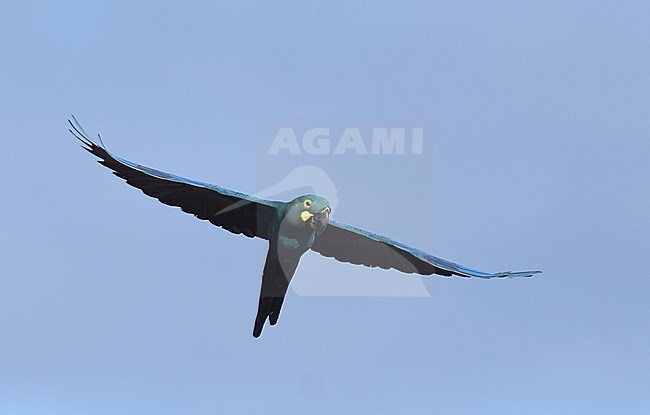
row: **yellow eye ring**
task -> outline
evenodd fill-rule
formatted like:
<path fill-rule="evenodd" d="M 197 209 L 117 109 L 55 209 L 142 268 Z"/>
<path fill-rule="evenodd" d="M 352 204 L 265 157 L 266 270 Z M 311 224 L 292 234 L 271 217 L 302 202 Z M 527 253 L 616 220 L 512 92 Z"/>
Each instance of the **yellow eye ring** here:
<path fill-rule="evenodd" d="M 303 201 L 303 206 L 308 209 L 309 208 L 311 207 L 312 203 L 312 201 L 308 199 L 307 199 Z"/>

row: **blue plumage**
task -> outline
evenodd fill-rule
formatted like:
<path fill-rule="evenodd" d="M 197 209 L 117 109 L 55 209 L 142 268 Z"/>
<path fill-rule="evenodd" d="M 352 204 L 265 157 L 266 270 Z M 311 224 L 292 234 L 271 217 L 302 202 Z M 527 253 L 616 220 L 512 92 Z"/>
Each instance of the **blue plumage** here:
<path fill-rule="evenodd" d="M 70 132 L 83 143 L 84 148 L 99 158 L 99 162 L 112 170 L 130 185 L 168 205 L 179 207 L 184 211 L 234 233 L 269 240 L 269 248 L 263 274 L 259 305 L 253 335 L 258 337 L 266 320 L 272 325 L 276 323 L 291 279 L 294 274 L 301 256 L 310 249 L 327 257 L 332 257 L 340 261 L 387 269 L 393 268 L 406 273 L 484 278 L 529 277 L 542 271 L 530 271 L 489 273 L 465 267 L 377 234 L 329 219 L 331 209 L 327 200 L 317 195 L 305 195 L 288 202 L 273 201 L 234 191 L 215 185 L 188 179 L 128 161 L 109 152 L 98 134 L 98 142 L 94 142 L 72 115 Z"/>

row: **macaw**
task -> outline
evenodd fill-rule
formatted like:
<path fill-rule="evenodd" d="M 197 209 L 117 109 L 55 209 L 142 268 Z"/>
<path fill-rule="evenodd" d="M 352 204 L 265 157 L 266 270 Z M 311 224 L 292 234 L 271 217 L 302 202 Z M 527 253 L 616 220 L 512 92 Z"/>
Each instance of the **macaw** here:
<path fill-rule="evenodd" d="M 69 121 L 71 133 L 82 142 L 82 147 L 98 158 L 98 162 L 112 170 L 114 174 L 148 195 L 167 205 L 178 207 L 202 220 L 206 220 L 233 233 L 268 240 L 269 246 L 262 275 L 262 280 L 257 313 L 254 321 L 253 336 L 258 338 L 267 319 L 270 325 L 276 325 L 290 283 L 303 253 L 311 250 L 343 262 L 387 269 L 394 269 L 409 274 L 473 277 L 486 279 L 509 277 L 530 277 L 542 271 L 499 272 L 490 273 L 472 269 L 438 257 L 383 236 L 330 219 L 331 206 L 324 197 L 313 194 L 304 195 L 287 202 L 267 200 L 214 185 L 188 179 L 131 162 L 109 152 L 98 134 L 98 141 L 93 141 L 73 116 Z"/>

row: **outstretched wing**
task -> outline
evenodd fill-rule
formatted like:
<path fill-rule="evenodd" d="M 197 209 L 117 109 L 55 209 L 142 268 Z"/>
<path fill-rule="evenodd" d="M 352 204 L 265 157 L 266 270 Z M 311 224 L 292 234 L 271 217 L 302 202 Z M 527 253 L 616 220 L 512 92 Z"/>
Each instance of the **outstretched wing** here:
<path fill-rule="evenodd" d="M 387 269 L 393 268 L 406 273 L 415 273 L 423 275 L 437 274 L 447 276 L 457 275 L 464 277 L 492 278 L 509 277 L 529 277 L 542 271 L 533 271 L 488 273 L 468 268 L 432 255 L 418 249 L 410 247 L 387 237 L 369 232 L 349 225 L 330 220 L 328 225 L 324 232 L 315 239 L 312 249 L 324 256 L 331 257 L 343 262 Z"/>
<path fill-rule="evenodd" d="M 112 170 L 115 175 L 125 180 L 128 184 L 141 190 L 148 195 L 167 205 L 179 207 L 186 213 L 190 213 L 203 220 L 208 220 L 213 224 L 236 234 L 243 234 L 249 237 L 257 237 L 268 239 L 268 225 L 273 218 L 280 203 L 261 199 L 217 186 L 188 179 L 160 171 L 128 161 L 112 154 L 106 149 L 98 135 L 99 143 L 93 141 L 72 115 L 72 120 L 68 120 L 72 128 L 70 132 L 83 143 L 85 149 L 101 160 L 97 161 Z"/>

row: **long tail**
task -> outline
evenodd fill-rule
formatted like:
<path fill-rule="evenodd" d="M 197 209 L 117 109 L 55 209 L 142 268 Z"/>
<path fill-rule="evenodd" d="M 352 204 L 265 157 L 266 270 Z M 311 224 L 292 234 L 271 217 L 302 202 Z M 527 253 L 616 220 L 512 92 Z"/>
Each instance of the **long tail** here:
<path fill-rule="evenodd" d="M 267 256 L 263 273 L 258 309 L 254 324 L 253 335 L 256 338 L 260 336 L 267 317 L 271 326 L 276 324 L 292 277 L 299 261 L 282 261 L 282 266 L 276 251 L 270 247 Z"/>

